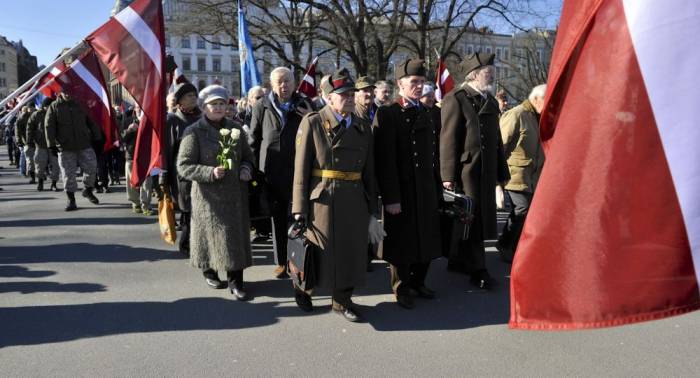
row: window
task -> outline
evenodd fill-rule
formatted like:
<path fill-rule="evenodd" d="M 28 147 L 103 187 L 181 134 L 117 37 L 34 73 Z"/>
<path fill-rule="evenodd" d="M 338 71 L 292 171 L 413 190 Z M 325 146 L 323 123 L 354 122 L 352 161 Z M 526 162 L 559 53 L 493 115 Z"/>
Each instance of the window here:
<path fill-rule="evenodd" d="M 199 57 L 197 60 L 197 70 L 200 71 L 206 71 L 206 58 L 203 57 Z"/>
<path fill-rule="evenodd" d="M 542 49 L 538 49 L 537 51 L 537 55 L 538 59 L 540 62 L 543 61 L 543 51 Z"/>
<path fill-rule="evenodd" d="M 183 37 L 181 38 L 181 42 L 180 44 L 181 48 L 190 48 L 190 41 L 189 37 Z"/>
<path fill-rule="evenodd" d="M 474 51 L 473 46 L 471 45 L 467 45 L 467 50 L 466 50 L 468 55 L 473 53 Z"/>
<path fill-rule="evenodd" d="M 183 57 L 182 60 L 182 69 L 185 71 L 189 71 L 192 69 L 191 66 L 191 61 L 190 57 Z"/>
<path fill-rule="evenodd" d="M 6 79 L 4 78 L 0 78 L 0 87 L 4 87 L 8 86 L 6 84 Z"/>
<path fill-rule="evenodd" d="M 505 47 L 503 51 L 504 60 L 507 61 L 511 58 L 510 57 L 509 48 Z"/>
<path fill-rule="evenodd" d="M 499 47 L 497 47 L 496 50 L 496 59 L 500 61 L 502 58 L 502 49 Z"/>
<path fill-rule="evenodd" d="M 490 54 L 492 52 L 492 48 L 490 47 L 486 47 L 486 48 L 485 52 Z"/>
<path fill-rule="evenodd" d="M 217 72 L 221 72 L 221 59 L 219 58 L 213 58 L 212 63 L 212 71 Z"/>
<path fill-rule="evenodd" d="M 214 50 L 219 50 L 221 49 L 221 45 L 218 43 L 221 43 L 221 38 L 217 37 L 213 39 L 213 43 L 211 44 L 211 48 Z"/>
<path fill-rule="evenodd" d="M 206 41 L 201 37 L 197 37 L 197 49 L 206 49 Z"/>
<path fill-rule="evenodd" d="M 4 72 L 6 71 L 6 67 L 5 62 L 0 62 L 0 72 Z"/>

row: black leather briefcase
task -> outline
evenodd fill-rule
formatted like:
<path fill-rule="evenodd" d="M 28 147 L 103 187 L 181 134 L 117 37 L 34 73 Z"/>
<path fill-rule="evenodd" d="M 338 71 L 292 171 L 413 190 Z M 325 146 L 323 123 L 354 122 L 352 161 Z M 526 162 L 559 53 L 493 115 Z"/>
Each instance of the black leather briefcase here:
<path fill-rule="evenodd" d="M 308 241 L 304 234 L 306 227 L 303 220 L 299 221 L 295 221 L 290 227 L 288 231 L 287 253 L 288 265 L 288 272 L 293 281 L 294 285 L 298 288 L 305 291 L 313 288 L 316 282 L 315 263 L 315 257 L 316 247 Z"/>
<path fill-rule="evenodd" d="M 454 257 L 458 255 L 459 242 L 468 238 L 470 231 L 470 227 L 473 220 L 474 212 L 474 203 L 473 199 L 466 195 L 447 190 L 443 190 L 443 202 L 440 210 L 443 256 L 448 257 Z"/>

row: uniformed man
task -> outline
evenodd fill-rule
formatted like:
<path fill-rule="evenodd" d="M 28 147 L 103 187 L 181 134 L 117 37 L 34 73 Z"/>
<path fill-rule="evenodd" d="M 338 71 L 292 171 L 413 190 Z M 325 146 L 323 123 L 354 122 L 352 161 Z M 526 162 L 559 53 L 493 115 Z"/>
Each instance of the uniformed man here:
<path fill-rule="evenodd" d="M 375 99 L 375 105 L 378 107 L 390 105 L 393 99 L 392 96 L 392 89 L 390 84 L 386 81 L 381 80 L 376 82 L 374 91 Z"/>
<path fill-rule="evenodd" d="M 489 289 L 493 283 L 486 267 L 484 239 L 496 239 L 497 233 L 495 186 L 505 184 L 510 177 L 505 159 L 499 127 L 499 109 L 497 101 L 493 96 L 494 68 L 494 54 L 476 53 L 466 57 L 461 64 L 462 71 L 466 74 L 466 80 L 461 86 L 447 94 L 443 100 L 441 109 L 442 127 L 440 138 L 440 167 L 443 186 L 448 189 L 463 192 L 475 201 L 475 216 L 467 239 L 461 242 L 457 255 L 449 256 L 448 269 L 470 273 L 470 282 L 480 288 Z"/>
<path fill-rule="evenodd" d="M 27 125 L 27 142 L 37 145 L 34 157 L 36 166 L 36 173 L 38 177 L 38 183 L 37 190 L 40 191 L 44 190 L 44 183 L 47 170 L 50 166 L 51 190 L 58 191 L 57 184 L 59 177 L 59 165 L 57 156 L 50 152 L 46 143 L 45 122 L 45 115 L 49 106 L 55 99 L 48 97 L 43 100 L 39 109 L 30 116 Z"/>
<path fill-rule="evenodd" d="M 355 322 L 360 320 L 360 316 L 354 308 L 351 298 L 354 287 L 364 284 L 366 261 L 365 257 L 370 227 L 378 224 L 373 214 L 376 210 L 376 201 L 374 175 L 373 140 L 369 123 L 353 115 L 355 85 L 347 69 L 340 69 L 333 74 L 330 81 L 332 88 L 329 97 L 329 104 L 318 112 L 313 112 L 304 117 L 297 133 L 292 211 L 296 219 L 305 218 L 307 226 L 306 238 L 318 249 L 316 260 L 318 276 L 317 286 L 332 289 L 332 309 L 349 321 Z M 295 288 L 295 298 L 300 308 L 305 311 L 313 311 L 310 294 Z"/>
<path fill-rule="evenodd" d="M 74 194 L 78 188 L 76 178 L 77 167 L 81 168 L 84 173 L 83 181 L 84 185 L 82 195 L 94 204 L 99 204 L 99 200 L 94 196 L 93 191 L 96 179 L 97 167 L 97 158 L 91 145 L 101 143 L 102 133 L 98 126 L 94 123 L 77 102 L 65 93 L 61 93 L 56 100 L 49 106 L 45 118 L 46 136 L 47 146 L 54 154 L 58 154 L 58 158 L 64 183 L 64 187 L 68 200 L 65 211 L 72 211 L 77 209 Z"/>
<path fill-rule="evenodd" d="M 32 178 L 28 184 L 32 184 L 36 183 L 34 158 L 35 148 L 34 144 L 27 143 L 27 124 L 30 117 L 34 110 L 33 103 L 22 107 L 20 115 L 17 117 L 15 130 L 17 145 L 20 149 L 20 160 L 24 160 L 25 167 L 24 170 L 20 166 L 20 171 L 24 176 L 28 175 Z"/>
<path fill-rule="evenodd" d="M 399 306 L 409 309 L 414 307 L 413 294 L 428 299 L 434 298 L 434 292 L 425 286 L 425 280 L 431 260 L 441 255 L 440 220 L 438 206 L 442 192 L 440 183 L 436 125 L 428 109 L 420 103 L 425 77 L 424 61 L 418 59 L 410 59 L 396 66 L 396 75 L 399 98 L 391 105 L 379 108 L 375 122 L 375 149 L 378 185 L 384 208 L 384 219 L 387 235 L 383 245 L 382 258 L 390 263 L 392 288 Z"/>

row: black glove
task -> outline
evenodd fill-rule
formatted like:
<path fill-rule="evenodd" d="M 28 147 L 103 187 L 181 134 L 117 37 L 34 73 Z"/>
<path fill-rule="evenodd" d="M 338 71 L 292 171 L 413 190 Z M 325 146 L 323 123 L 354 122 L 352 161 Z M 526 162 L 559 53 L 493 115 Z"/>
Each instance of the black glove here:
<path fill-rule="evenodd" d="M 49 149 L 52 155 L 57 157 L 59 152 L 58 148 L 55 146 L 51 146 L 53 147 L 49 147 Z"/>

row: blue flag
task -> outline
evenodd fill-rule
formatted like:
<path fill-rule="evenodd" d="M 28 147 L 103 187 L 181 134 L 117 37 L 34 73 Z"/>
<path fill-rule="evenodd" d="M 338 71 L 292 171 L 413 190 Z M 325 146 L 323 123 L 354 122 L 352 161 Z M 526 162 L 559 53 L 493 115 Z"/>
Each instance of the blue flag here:
<path fill-rule="evenodd" d="M 238 41 L 240 64 L 240 74 L 241 96 L 245 96 L 250 88 L 254 86 L 261 85 L 260 77 L 258 72 L 253 53 L 253 48 L 248 31 L 245 15 L 239 0 L 238 3 Z"/>

